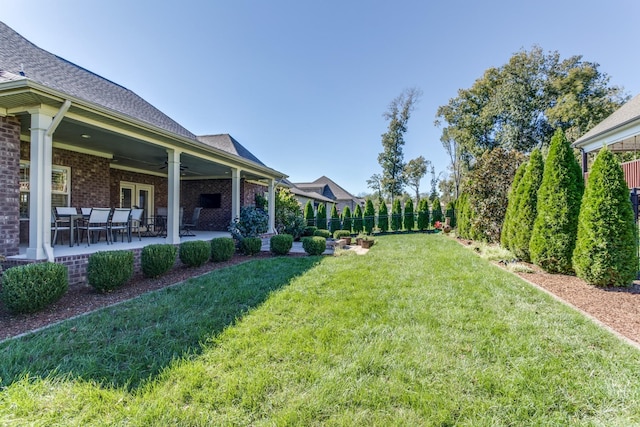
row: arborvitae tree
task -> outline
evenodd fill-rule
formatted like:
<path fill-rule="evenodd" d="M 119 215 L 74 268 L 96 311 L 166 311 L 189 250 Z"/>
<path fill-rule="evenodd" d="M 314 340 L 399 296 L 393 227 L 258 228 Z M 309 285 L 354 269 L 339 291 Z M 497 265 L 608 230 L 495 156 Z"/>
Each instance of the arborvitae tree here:
<path fill-rule="evenodd" d="M 422 231 L 422 230 L 426 230 L 429 226 L 429 220 L 430 216 L 429 213 L 429 209 L 428 198 L 423 198 L 419 201 L 418 205 L 417 228 Z"/>
<path fill-rule="evenodd" d="M 402 209 L 401 204 L 399 199 L 395 199 L 392 206 L 391 229 L 393 231 L 399 231 L 402 227 Z"/>
<path fill-rule="evenodd" d="M 533 226 L 537 213 L 537 193 L 542 181 L 544 166 L 543 159 L 539 149 L 535 149 L 531 154 L 526 171 L 523 176 L 519 184 L 517 191 L 516 200 L 518 204 L 513 216 L 513 239 L 511 242 L 511 250 L 517 257 L 527 262 L 530 262 L 530 252 L 529 248 Z"/>
<path fill-rule="evenodd" d="M 364 230 L 367 234 L 371 234 L 375 225 L 375 211 L 373 203 L 371 199 L 367 199 L 366 201 L 364 213 Z"/>
<path fill-rule="evenodd" d="M 469 197 L 467 193 L 462 193 L 457 201 L 458 218 L 457 225 L 457 235 L 463 238 L 471 238 L 471 230 L 472 212 L 469 205 Z"/>
<path fill-rule="evenodd" d="M 414 214 L 413 203 L 411 199 L 410 199 L 405 203 L 404 212 L 404 222 L 403 220 L 404 229 L 411 231 L 414 228 L 415 224 Z"/>
<path fill-rule="evenodd" d="M 386 203 L 387 202 L 381 201 L 378 211 L 378 227 L 382 233 L 388 231 L 389 227 L 388 211 Z"/>
<path fill-rule="evenodd" d="M 617 159 L 607 148 L 603 148 L 597 155 L 590 172 L 579 215 L 576 246 L 573 255 L 573 266 L 578 277 L 593 285 L 604 286 L 627 286 L 635 279 L 638 269 L 637 243 L 636 239 L 637 233 L 633 210 L 629 197 L 629 192 L 622 169 Z"/>
<path fill-rule="evenodd" d="M 327 229 L 327 221 L 326 208 L 325 203 L 320 203 L 318 207 L 316 218 L 317 225 L 318 229 Z"/>
<path fill-rule="evenodd" d="M 332 234 L 332 236 L 335 231 L 340 229 L 340 217 L 337 210 L 337 208 L 335 202 L 332 206 L 332 207 L 330 215 L 330 219 L 329 230 L 330 230 Z"/>
<path fill-rule="evenodd" d="M 307 226 L 314 226 L 315 224 L 315 214 L 313 204 L 310 199 L 308 200 L 304 208 L 304 217 Z"/>
<path fill-rule="evenodd" d="M 511 250 L 514 237 L 515 228 L 513 219 L 517 210 L 518 201 L 517 196 L 518 187 L 527 168 L 527 162 L 520 164 L 517 170 L 511 185 L 508 195 L 508 203 L 503 224 L 501 231 L 501 247 Z"/>
<path fill-rule="evenodd" d="M 351 211 L 349 207 L 350 206 L 345 206 L 342 213 L 342 221 L 343 223 L 342 228 L 351 232 L 352 228 L 352 218 Z"/>
<path fill-rule="evenodd" d="M 443 222 L 443 216 L 442 207 L 440 202 L 439 197 L 436 196 L 433 201 L 432 204 L 432 213 L 431 218 L 432 226 L 436 222 L 438 221 Z"/>
<path fill-rule="evenodd" d="M 533 262 L 548 272 L 557 273 L 572 273 L 572 257 L 575 246 L 578 218 L 584 185 L 581 169 L 576 160 L 572 150 L 562 130 L 558 130 L 553 136 L 545 164 L 542 182 L 537 195 L 537 215 L 534 225 L 530 245 L 530 255 Z"/>
<path fill-rule="evenodd" d="M 453 201 L 449 201 L 449 203 L 447 203 L 445 215 L 445 220 L 448 216 L 450 219 L 450 226 L 451 228 L 455 228 L 457 223 L 457 215 L 455 207 L 455 202 Z"/>
<path fill-rule="evenodd" d="M 355 208 L 353 216 L 353 231 L 356 233 L 361 233 L 363 230 L 363 220 L 362 216 L 363 214 L 361 206 L 358 204 Z"/>

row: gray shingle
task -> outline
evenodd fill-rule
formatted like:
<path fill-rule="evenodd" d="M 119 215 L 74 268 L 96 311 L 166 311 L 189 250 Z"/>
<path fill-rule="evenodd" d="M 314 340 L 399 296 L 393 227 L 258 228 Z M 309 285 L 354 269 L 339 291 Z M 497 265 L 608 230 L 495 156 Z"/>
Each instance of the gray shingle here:
<path fill-rule="evenodd" d="M 575 141 L 574 146 L 579 146 L 583 143 L 594 138 L 599 135 L 608 131 L 635 120 L 640 120 L 640 94 L 634 97 L 605 119 Z"/>
<path fill-rule="evenodd" d="M 197 140 L 205 144 L 210 146 L 252 161 L 261 165 L 265 166 L 262 162 L 241 144 L 228 134 L 218 134 L 214 135 L 209 135 L 197 136 Z"/>

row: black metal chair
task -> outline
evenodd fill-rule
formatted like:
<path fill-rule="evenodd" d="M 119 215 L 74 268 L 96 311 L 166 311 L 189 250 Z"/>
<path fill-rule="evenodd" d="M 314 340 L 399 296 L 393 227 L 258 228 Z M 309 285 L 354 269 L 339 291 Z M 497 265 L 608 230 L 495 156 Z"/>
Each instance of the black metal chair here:
<path fill-rule="evenodd" d="M 181 225 L 179 234 L 181 237 L 186 236 L 196 236 L 192 231 L 198 227 L 199 223 L 199 219 L 202 207 L 196 207 L 194 210 L 191 221 L 192 222 L 184 223 Z"/>

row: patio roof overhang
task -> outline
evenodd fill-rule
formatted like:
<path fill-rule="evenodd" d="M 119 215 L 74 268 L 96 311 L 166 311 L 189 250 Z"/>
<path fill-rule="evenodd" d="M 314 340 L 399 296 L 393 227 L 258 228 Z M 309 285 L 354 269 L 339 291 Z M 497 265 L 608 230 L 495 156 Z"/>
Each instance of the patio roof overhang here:
<path fill-rule="evenodd" d="M 241 178 L 256 180 L 282 179 L 286 174 L 228 152 L 207 145 L 199 141 L 176 134 L 109 109 L 57 91 L 26 78 L 11 81 L 0 82 L 0 116 L 18 116 L 21 120 L 21 139 L 29 141 L 31 122 L 30 110 L 45 108 L 58 111 L 66 100 L 71 101 L 71 106 L 58 126 L 53 136 L 54 147 L 90 154 L 110 159 L 111 167 L 155 175 L 166 176 L 167 149 L 176 150 L 181 153 L 180 161 L 182 167 L 181 180 L 231 178 L 232 169 L 241 169 Z"/>
<path fill-rule="evenodd" d="M 636 119 L 604 131 L 584 139 L 580 139 L 573 143 L 573 148 L 579 148 L 588 153 L 597 151 L 606 146 L 613 152 L 617 152 L 640 151 L 640 119 Z"/>

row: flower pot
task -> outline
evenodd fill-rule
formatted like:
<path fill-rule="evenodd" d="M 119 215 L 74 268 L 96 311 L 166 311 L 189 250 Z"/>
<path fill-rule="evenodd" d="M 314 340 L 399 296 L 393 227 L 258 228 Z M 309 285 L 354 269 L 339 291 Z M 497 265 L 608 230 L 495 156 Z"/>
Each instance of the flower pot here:
<path fill-rule="evenodd" d="M 374 240 L 362 240 L 361 244 L 362 248 L 367 249 L 369 249 L 374 244 Z"/>
<path fill-rule="evenodd" d="M 346 241 L 346 245 L 351 245 L 351 239 L 353 239 L 349 236 L 350 237 L 344 237 L 342 238 Z"/>
<path fill-rule="evenodd" d="M 356 245 L 361 246 L 362 246 L 363 239 L 361 238 L 356 238 Z"/>

